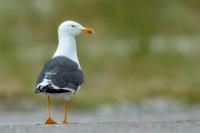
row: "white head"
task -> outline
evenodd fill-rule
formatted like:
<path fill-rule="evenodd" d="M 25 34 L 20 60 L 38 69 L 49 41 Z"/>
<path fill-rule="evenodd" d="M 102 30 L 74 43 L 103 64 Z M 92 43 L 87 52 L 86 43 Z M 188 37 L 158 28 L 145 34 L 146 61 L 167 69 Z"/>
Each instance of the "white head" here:
<path fill-rule="evenodd" d="M 78 23 L 73 21 L 66 21 L 62 23 L 61 23 L 58 29 L 58 32 L 59 36 L 63 36 L 61 35 L 67 36 L 65 35 L 71 36 L 75 36 L 81 33 L 82 32 L 90 33 L 94 33 L 93 29 L 85 27 L 84 27 Z"/>

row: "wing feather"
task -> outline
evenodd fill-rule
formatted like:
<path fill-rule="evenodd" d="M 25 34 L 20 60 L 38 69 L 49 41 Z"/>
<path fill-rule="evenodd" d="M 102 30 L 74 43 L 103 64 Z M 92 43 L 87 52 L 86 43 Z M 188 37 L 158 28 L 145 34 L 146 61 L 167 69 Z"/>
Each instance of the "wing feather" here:
<path fill-rule="evenodd" d="M 64 90 L 76 92 L 80 85 L 84 82 L 83 75 L 82 71 L 79 68 L 77 63 L 65 57 L 61 56 L 60 56 L 52 59 L 45 64 L 41 72 L 38 77 L 36 85 L 36 92 L 42 92 L 42 91 L 49 92 L 51 89 L 53 93 L 56 90 L 63 90 L 58 92 L 62 92 Z M 48 88 L 46 87 L 49 86 Z M 46 89 L 43 89 L 44 88 Z M 39 91 L 38 90 L 39 88 Z"/>

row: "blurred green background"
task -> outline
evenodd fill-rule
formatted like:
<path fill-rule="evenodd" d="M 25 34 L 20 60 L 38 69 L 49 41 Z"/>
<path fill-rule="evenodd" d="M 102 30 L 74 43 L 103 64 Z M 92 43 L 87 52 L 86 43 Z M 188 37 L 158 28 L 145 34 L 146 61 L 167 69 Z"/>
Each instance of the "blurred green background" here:
<path fill-rule="evenodd" d="M 200 55 L 200 0 L 100 0 L 76 0 L 72 1 L 62 0 L 14 0 L 10 1 L 4 0 L 0 0 L 0 99 L 7 101 L 19 100 L 24 99 L 32 101 L 41 101 L 45 98 L 34 94 L 35 82 L 39 72 L 46 61 L 51 58 L 57 46 L 57 27 L 62 21 L 69 20 L 75 20 L 85 26 L 95 28 L 96 34 L 92 35 L 83 34 L 77 37 L 78 51 L 79 59 L 85 75 L 85 83 L 80 91 L 72 100 L 74 106 L 81 107 L 90 107 L 105 104 L 109 104 L 127 101 L 128 102 L 136 102 L 145 98 L 158 97 L 163 97 L 176 100 L 186 104 L 192 104 L 200 102 L 200 63 L 199 59 Z"/>

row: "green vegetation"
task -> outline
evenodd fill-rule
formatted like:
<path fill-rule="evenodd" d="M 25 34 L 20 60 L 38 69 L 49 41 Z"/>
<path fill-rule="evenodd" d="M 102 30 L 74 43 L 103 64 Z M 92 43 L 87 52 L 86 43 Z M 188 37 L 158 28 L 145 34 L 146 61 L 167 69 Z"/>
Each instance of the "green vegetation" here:
<path fill-rule="evenodd" d="M 200 1 L 178 0 L 168 0 L 164 1 L 154 0 L 149 1 L 139 0 L 126 0 L 122 1 L 110 0 L 85 0 L 87 1 L 77 0 L 76 2 L 63 0 L 57 1 L 23 0 L 19 1 L 15 0 L 11 2 L 2 0 L 0 3 L 0 15 L 1 19 L 0 24 L 0 85 L 0 99 L 9 99 L 28 98 L 33 101 L 35 97 L 40 101 L 40 97 L 34 94 L 35 81 L 42 66 L 52 55 L 57 45 L 57 27 L 61 21 L 71 19 L 76 20 L 84 25 L 93 27 L 96 31 L 96 34 L 91 36 L 86 35 L 82 35 L 77 38 L 78 48 L 80 61 L 85 74 L 85 83 L 80 91 L 72 101 L 79 107 L 119 102 L 126 100 L 131 102 L 140 100 L 149 97 L 159 97 L 161 96 L 174 99 L 189 104 L 200 102 L 200 64 L 198 60 L 200 55 L 200 48 L 196 50 L 196 45 L 199 45 L 200 40 L 196 39 L 200 34 Z M 177 45 L 171 45 L 171 42 L 165 40 L 172 39 L 183 38 L 182 45 L 178 48 L 173 48 Z M 160 47 L 163 40 L 166 41 L 166 45 L 163 50 L 154 50 Z M 156 37 L 161 38 L 161 43 L 154 41 Z M 189 40 L 190 46 L 185 48 L 185 43 Z M 181 49 L 188 51 L 188 53 L 180 52 Z"/>

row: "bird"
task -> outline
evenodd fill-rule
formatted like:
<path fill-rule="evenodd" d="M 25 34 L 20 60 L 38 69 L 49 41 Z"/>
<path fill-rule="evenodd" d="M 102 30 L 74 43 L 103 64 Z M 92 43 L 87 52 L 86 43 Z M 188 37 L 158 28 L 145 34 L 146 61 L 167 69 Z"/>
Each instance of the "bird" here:
<path fill-rule="evenodd" d="M 76 94 L 80 89 L 80 88 L 84 81 L 84 77 L 83 74 L 78 58 L 75 37 L 78 35 L 83 32 L 88 33 L 94 33 L 94 30 L 91 28 L 82 26 L 82 25 L 74 21 L 70 20 L 61 23 L 58 27 L 58 45 L 56 50 L 51 59 L 45 63 L 36 81 L 36 86 L 35 93 L 40 94 L 47 96 L 48 117 L 47 118 L 44 123 L 45 124 L 57 124 L 57 122 L 51 118 L 51 97 L 54 96 L 59 96 L 63 98 L 64 100 L 64 117 L 63 124 L 68 124 L 68 117 L 67 113 L 69 106 L 69 101 L 70 97 Z"/>

